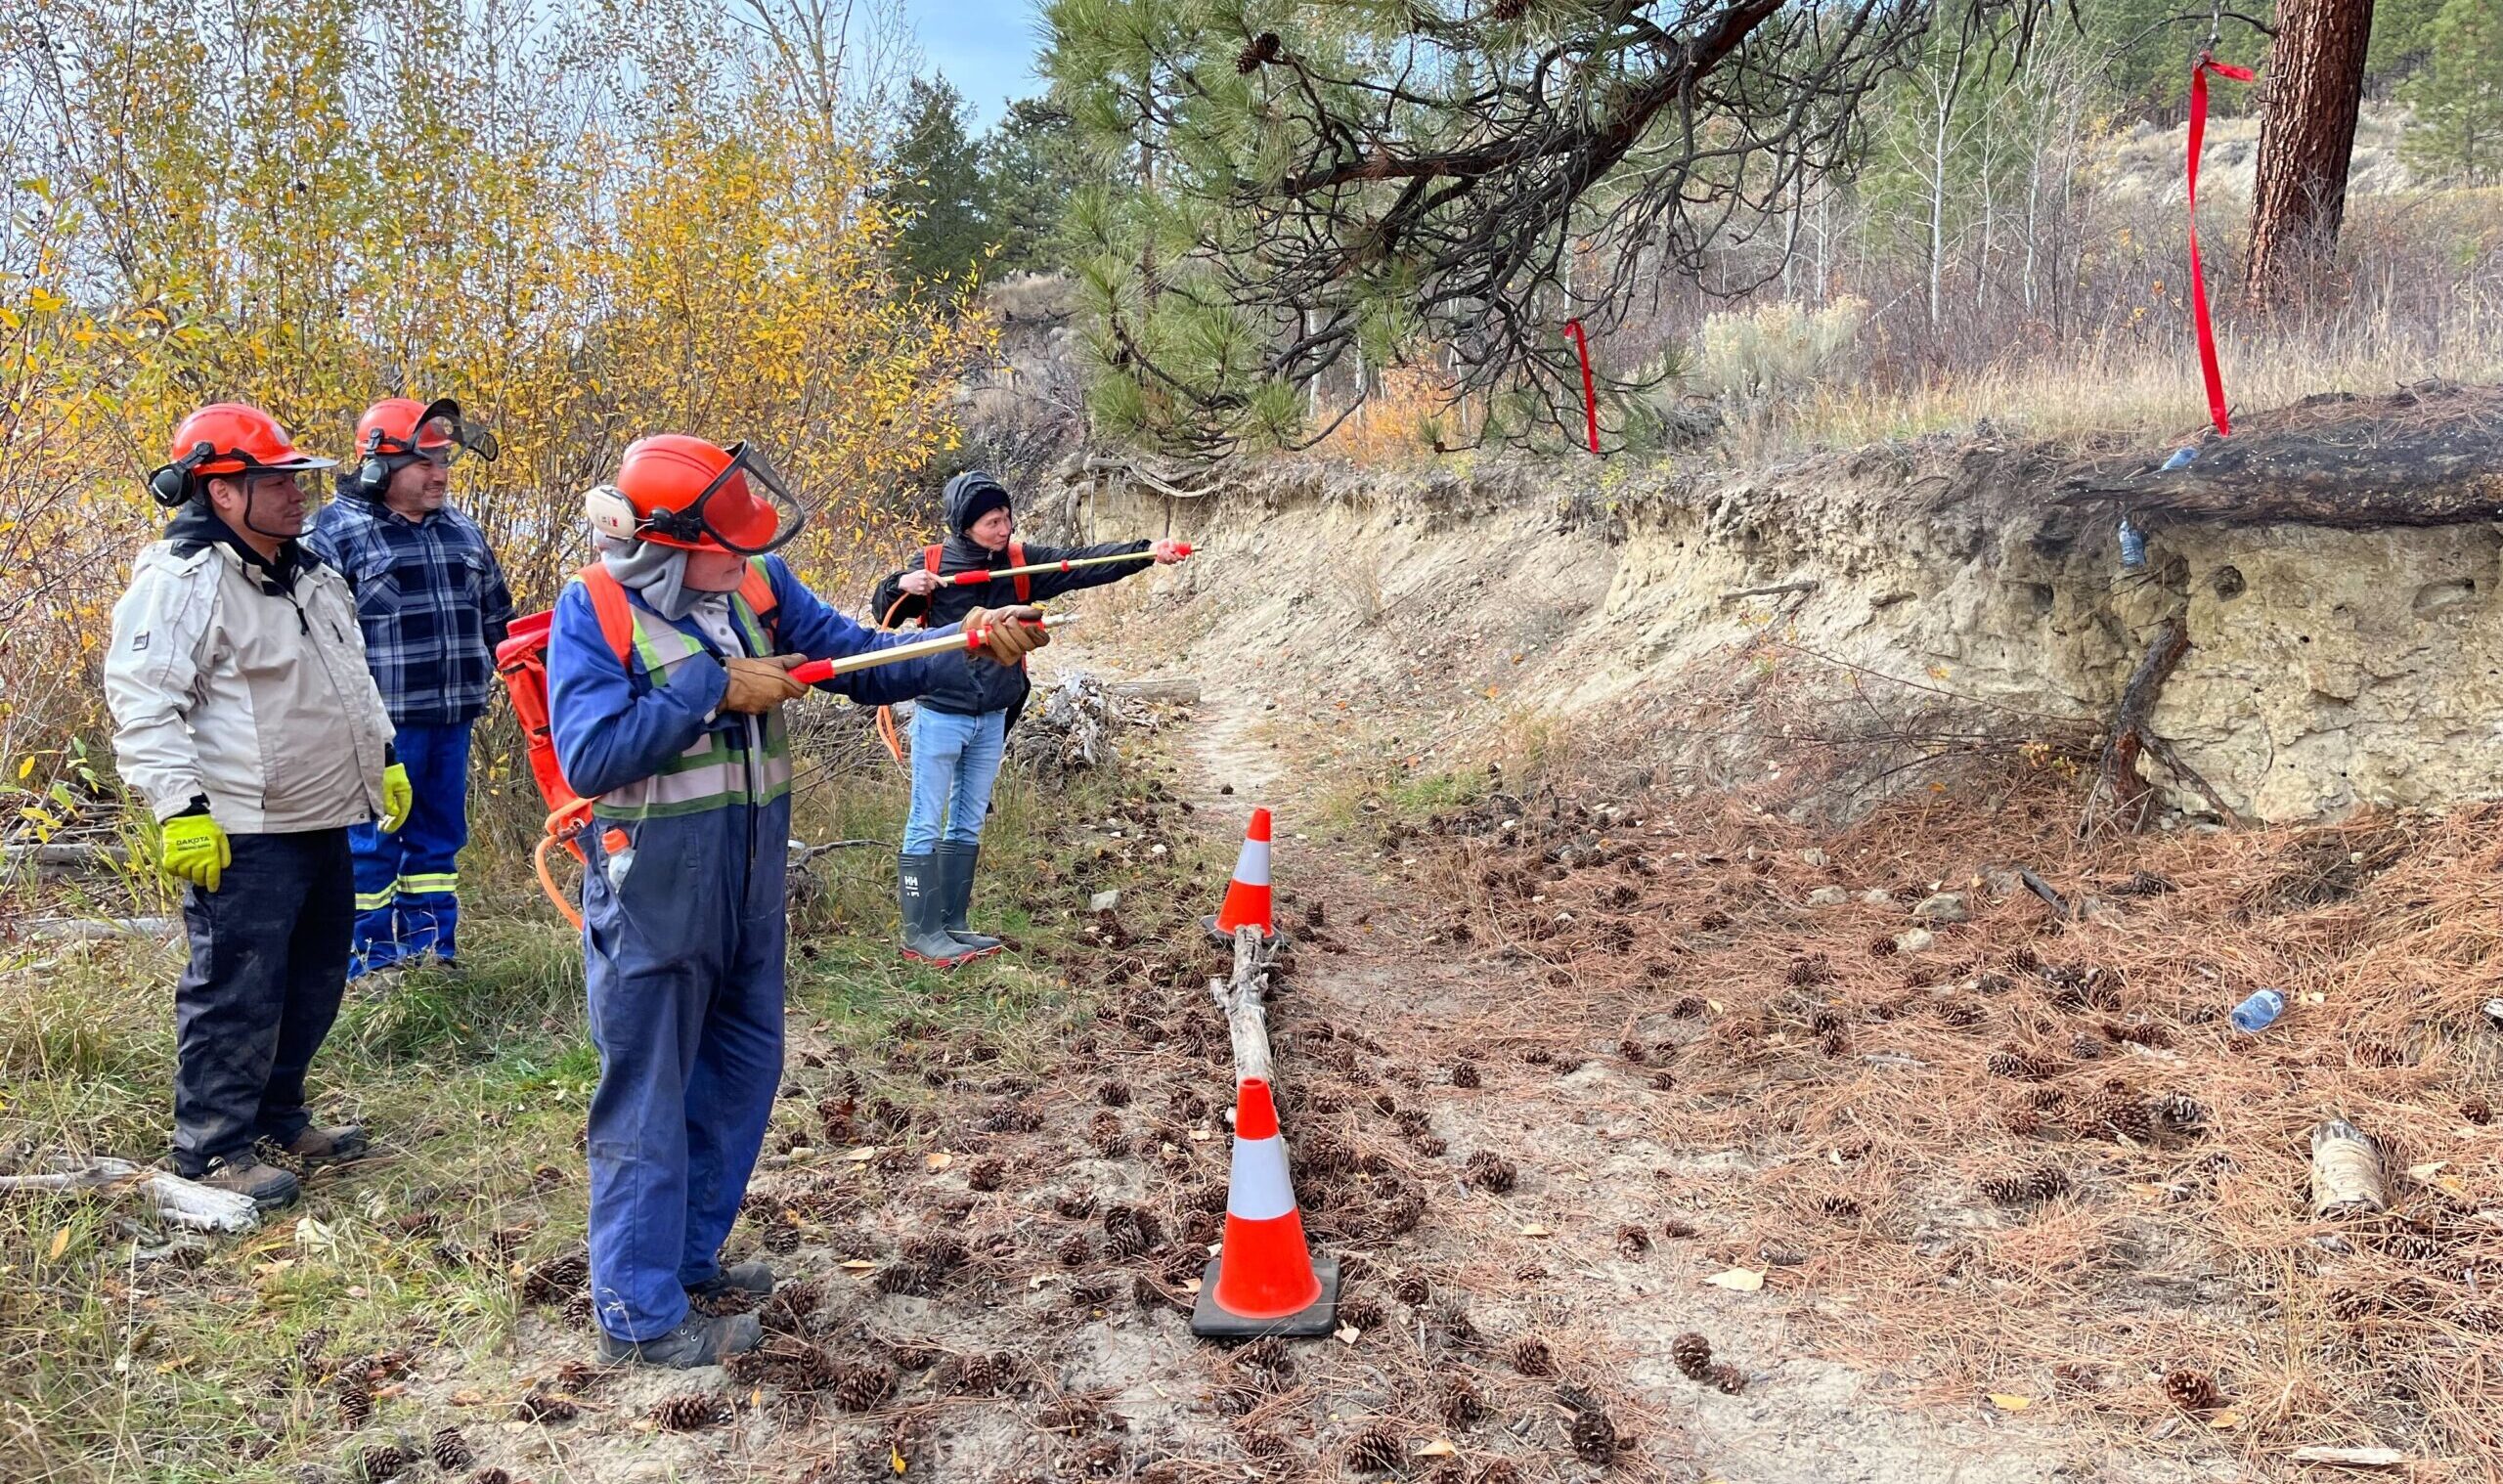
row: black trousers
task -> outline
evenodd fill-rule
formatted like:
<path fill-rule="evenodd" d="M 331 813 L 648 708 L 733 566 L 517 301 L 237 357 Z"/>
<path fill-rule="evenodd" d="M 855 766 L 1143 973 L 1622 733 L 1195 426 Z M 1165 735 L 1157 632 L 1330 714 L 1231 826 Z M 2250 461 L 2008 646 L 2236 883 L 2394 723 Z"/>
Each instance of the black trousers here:
<path fill-rule="evenodd" d="M 353 862 L 346 828 L 311 832 L 230 836 L 233 857 L 214 895 L 189 886 L 183 903 L 191 956 L 177 986 L 174 1168 L 185 1177 L 198 1177 L 215 1159 L 243 1162 L 256 1138 L 291 1143 L 310 1122 L 305 1105 L 306 1069 L 332 1026 L 342 997 L 354 919 Z"/>

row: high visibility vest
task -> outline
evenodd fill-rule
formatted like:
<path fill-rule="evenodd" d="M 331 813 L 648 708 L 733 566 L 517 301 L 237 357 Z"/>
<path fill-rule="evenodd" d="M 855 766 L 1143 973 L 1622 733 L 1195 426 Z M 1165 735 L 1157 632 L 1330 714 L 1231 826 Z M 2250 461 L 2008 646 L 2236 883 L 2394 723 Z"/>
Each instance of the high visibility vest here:
<path fill-rule="evenodd" d="M 763 750 L 752 757 L 746 724 L 711 728 L 656 773 L 607 792 L 591 803 L 593 816 L 609 820 L 637 820 L 687 815 L 738 805 L 766 806 L 788 795 L 792 781 L 792 761 L 787 726 L 778 708 L 756 720 Z M 631 624 L 631 649 L 654 687 L 669 685 L 681 666 L 706 649 L 698 640 L 640 607 L 623 603 L 624 616 Z M 770 590 L 761 559 L 751 566 L 751 580 L 729 598 L 731 613 L 752 657 L 772 654 Z M 619 615 L 605 610 L 600 615 L 604 633 Z M 594 606 L 600 593 L 593 584 Z"/>

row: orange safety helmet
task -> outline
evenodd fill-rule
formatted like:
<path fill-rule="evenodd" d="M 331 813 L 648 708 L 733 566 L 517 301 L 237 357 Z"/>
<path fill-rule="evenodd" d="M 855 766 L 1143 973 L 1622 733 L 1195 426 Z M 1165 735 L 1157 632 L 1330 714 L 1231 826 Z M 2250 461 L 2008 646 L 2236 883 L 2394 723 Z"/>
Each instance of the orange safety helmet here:
<path fill-rule="evenodd" d="M 162 505 L 175 506 L 194 497 L 201 477 L 258 472 L 300 473 L 334 467 L 335 460 L 317 458 L 298 449 L 285 429 L 268 414 L 242 403 L 217 403 L 197 410 L 178 425 L 170 444 L 167 463 L 151 472 L 148 481 L 152 496 Z"/>
<path fill-rule="evenodd" d="M 467 423 L 457 401 L 445 397 L 426 404 L 404 397 L 383 399 L 370 407 L 356 424 L 355 447 L 361 460 L 354 474 L 341 478 L 344 490 L 370 500 L 380 499 L 396 470 L 420 458 L 449 463 L 464 448 L 492 462 L 499 450 L 491 431 Z"/>
<path fill-rule="evenodd" d="M 761 554 L 786 544 L 805 525 L 806 510 L 768 460 L 741 442 L 725 447 L 683 434 L 660 434 L 637 440 L 626 449 L 614 486 L 597 487 L 586 496 L 586 511 L 594 528 L 606 536 L 687 549 Z"/>

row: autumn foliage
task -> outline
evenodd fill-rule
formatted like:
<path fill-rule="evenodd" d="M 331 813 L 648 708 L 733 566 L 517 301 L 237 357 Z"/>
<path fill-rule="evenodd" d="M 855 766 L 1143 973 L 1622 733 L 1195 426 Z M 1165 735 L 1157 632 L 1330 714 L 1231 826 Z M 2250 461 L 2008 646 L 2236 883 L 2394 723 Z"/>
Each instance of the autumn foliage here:
<path fill-rule="evenodd" d="M 131 557 L 162 518 L 141 487 L 181 414 L 203 401 L 238 398 L 269 407 L 313 450 L 344 458 L 354 416 L 384 394 L 452 395 L 498 432 L 504 458 L 455 469 L 455 497 L 489 529 L 526 604 L 544 600 L 587 552 L 577 503 L 637 435 L 672 429 L 765 447 L 817 505 L 794 561 L 830 579 L 905 541 L 898 501 L 914 474 L 956 442 L 949 410 L 959 372 L 989 352 L 991 331 L 959 285 L 900 283 L 891 267 L 900 221 L 881 204 L 873 114 L 847 80 L 841 47 L 805 34 L 812 10 L 632 0 L 552 8 L 496 0 L 247 0 L 207 8 L 167 0 L 38 0 L 0 31 L 0 751 L 12 782 L 41 788 L 68 741 L 96 722 L 95 657 Z"/>

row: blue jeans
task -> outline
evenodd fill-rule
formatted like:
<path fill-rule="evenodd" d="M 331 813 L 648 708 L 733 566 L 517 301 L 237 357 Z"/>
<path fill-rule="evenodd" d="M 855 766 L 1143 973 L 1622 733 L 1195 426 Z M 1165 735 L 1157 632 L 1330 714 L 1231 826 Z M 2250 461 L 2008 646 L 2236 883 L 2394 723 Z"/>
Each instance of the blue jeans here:
<path fill-rule="evenodd" d="M 924 706 L 916 708 L 911 729 L 912 784 L 910 807 L 903 834 L 902 853 L 913 855 L 932 853 L 941 843 L 976 845 L 989 806 L 1004 750 L 1007 712 L 997 711 L 971 716 L 943 713 Z"/>
<path fill-rule="evenodd" d="M 473 722 L 445 725 L 412 724 L 396 728 L 395 753 L 409 773 L 414 793 L 411 813 L 399 832 L 384 834 L 373 823 L 351 826 L 357 915 L 349 974 L 351 979 L 393 963 L 435 955 L 449 961 L 457 957 L 458 855 L 466 843 L 465 789 Z"/>

